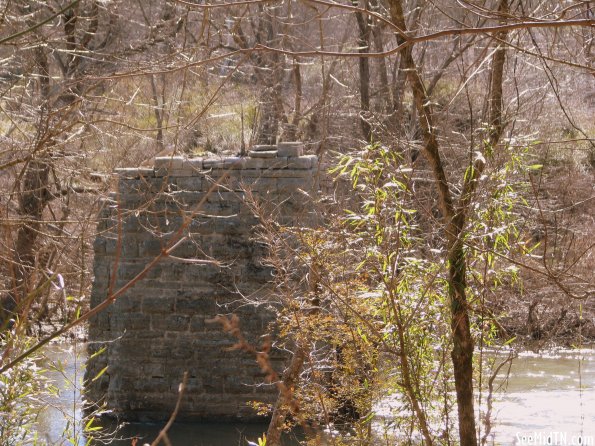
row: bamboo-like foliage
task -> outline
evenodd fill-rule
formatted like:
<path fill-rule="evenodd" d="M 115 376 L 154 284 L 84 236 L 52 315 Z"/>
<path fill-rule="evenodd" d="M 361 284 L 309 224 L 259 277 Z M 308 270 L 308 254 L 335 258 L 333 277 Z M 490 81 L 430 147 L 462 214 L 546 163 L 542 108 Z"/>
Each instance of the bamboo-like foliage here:
<path fill-rule="evenodd" d="M 433 246 L 431 240 L 446 236 L 422 231 L 423 212 L 416 197 L 416 171 L 396 151 L 375 143 L 352 155 L 340 158 L 332 171 L 339 181 L 348 181 L 354 195 L 350 208 L 324 205 L 324 226 L 316 228 L 290 228 L 277 225 L 273 211 L 264 204 L 253 203 L 253 209 L 261 219 L 260 239 L 270 247 L 269 262 L 277 272 L 278 321 L 283 345 L 301 357 L 299 370 L 292 370 L 298 411 L 291 414 L 295 423 L 305 419 L 340 428 L 333 440 L 337 444 L 356 439 L 363 444 L 378 442 L 382 433 L 396 442 L 409 438 L 422 438 L 426 444 L 444 444 L 455 440 L 457 421 L 452 412 L 455 405 L 452 363 L 447 352 L 452 349 L 451 314 L 447 253 L 443 240 Z M 492 398 L 493 369 L 502 366 L 483 356 L 483 350 L 505 344 L 507 333 L 500 331 L 499 318 L 490 311 L 489 296 L 502 285 L 518 279 L 518 267 L 504 259 L 529 254 L 529 246 L 519 241 L 517 207 L 524 204 L 522 197 L 530 170 L 526 164 L 527 149 L 509 148 L 495 157 L 491 156 L 469 216 L 469 230 L 465 232 L 465 259 L 469 266 L 466 273 L 472 338 L 480 350 L 475 362 L 478 382 L 486 383 L 480 394 L 480 407 Z M 269 428 L 267 444 L 277 444 Z"/>

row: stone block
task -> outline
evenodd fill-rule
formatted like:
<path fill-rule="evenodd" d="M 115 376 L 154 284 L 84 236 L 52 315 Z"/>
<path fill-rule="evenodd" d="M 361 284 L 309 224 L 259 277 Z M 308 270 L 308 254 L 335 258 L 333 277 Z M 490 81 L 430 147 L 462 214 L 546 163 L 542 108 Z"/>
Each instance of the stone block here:
<path fill-rule="evenodd" d="M 108 312 L 102 312 L 90 318 L 89 336 L 91 336 L 91 331 L 94 330 L 94 332 L 100 334 L 104 334 L 109 332 L 110 324 L 110 320 Z M 105 299 L 98 299 L 98 302 L 93 302 L 97 304 L 101 303 Z M 93 308 L 98 305 L 92 305 Z M 91 352 L 92 355 L 94 352 Z"/>
<path fill-rule="evenodd" d="M 140 167 L 136 168 L 116 168 L 115 173 L 121 178 L 138 178 L 142 176 L 146 177 L 150 177 L 154 176 L 154 169 L 150 168 L 145 168 Z"/>
<path fill-rule="evenodd" d="M 277 150 L 273 150 L 275 151 L 249 151 L 248 155 L 252 158 L 276 158 L 278 154 Z"/>
<path fill-rule="evenodd" d="M 136 277 L 146 266 L 144 262 L 143 263 L 121 262 L 118 266 L 118 270 L 117 274 L 118 279 L 126 280 L 130 280 Z M 125 258 L 129 258 L 132 256 L 126 255 Z M 123 249 L 123 253 L 126 253 L 127 251 Z"/>
<path fill-rule="evenodd" d="M 204 331 L 205 329 L 205 320 L 204 316 L 198 314 L 191 317 L 190 326 L 190 331 L 192 332 L 199 333 Z"/>
<path fill-rule="evenodd" d="M 251 227 L 247 226 L 244 222 L 238 219 L 219 219 L 215 224 L 215 232 L 226 235 L 237 235 L 246 234 L 251 232 Z"/>
<path fill-rule="evenodd" d="M 141 311 L 141 299 L 137 296 L 120 296 L 113 304 L 113 311 L 120 313 L 137 313 Z"/>
<path fill-rule="evenodd" d="M 196 173 L 193 169 L 186 166 L 184 168 L 180 169 L 168 169 L 167 171 L 167 175 L 160 175 L 163 176 L 167 176 L 170 178 L 174 179 L 180 177 L 194 177 Z"/>
<path fill-rule="evenodd" d="M 277 146 L 275 145 L 254 145 L 251 150 L 253 151 L 260 152 L 275 151 L 277 150 Z"/>
<path fill-rule="evenodd" d="M 124 233 L 121 240 L 122 252 L 123 257 L 128 259 L 139 258 L 139 241 L 135 238 L 133 233 Z"/>
<path fill-rule="evenodd" d="M 147 240 L 139 241 L 138 250 L 139 256 L 144 257 L 154 257 L 160 254 L 162 250 L 165 246 L 164 242 L 158 239 L 151 239 Z"/>
<path fill-rule="evenodd" d="M 156 340 L 162 339 L 162 333 L 155 331 L 151 329 L 144 330 L 139 330 L 127 332 L 127 336 L 128 336 L 132 339 L 136 340 L 137 345 L 145 345 L 146 341 L 153 342 Z"/>
<path fill-rule="evenodd" d="M 200 252 L 199 246 L 195 242 L 191 240 L 186 240 L 176 245 L 174 250 L 170 254 L 176 257 L 184 259 L 191 259 L 203 257 Z"/>
<path fill-rule="evenodd" d="M 158 360 L 165 359 L 169 357 L 170 348 L 169 344 L 162 340 L 153 342 L 150 346 L 150 352 L 149 350 L 150 358 L 153 360 L 157 359 Z"/>
<path fill-rule="evenodd" d="M 116 254 L 117 246 L 117 240 L 114 238 L 105 238 L 105 255 L 109 256 L 113 256 Z"/>
<path fill-rule="evenodd" d="M 242 169 L 244 168 L 244 164 L 245 158 L 239 157 L 229 157 L 224 159 L 223 166 L 224 169 L 228 169 L 235 170 Z"/>
<path fill-rule="evenodd" d="M 175 299 L 173 298 L 156 295 L 146 295 L 142 297 L 142 304 L 141 308 L 143 313 L 148 314 L 166 314 L 168 315 L 174 312 L 175 303 Z"/>
<path fill-rule="evenodd" d="M 179 332 L 171 331 L 169 331 L 164 333 L 163 338 L 167 341 L 173 343 L 179 342 Z"/>
<path fill-rule="evenodd" d="M 278 144 L 278 157 L 298 157 L 303 155 L 303 151 L 304 147 L 303 143 L 299 142 L 282 142 Z"/>
<path fill-rule="evenodd" d="M 183 315 L 171 314 L 166 316 L 154 315 L 152 316 L 151 327 L 153 330 L 178 332 L 179 331 L 188 331 L 190 318 L 188 315 Z"/>
<path fill-rule="evenodd" d="M 220 169 L 224 168 L 224 160 L 222 159 L 217 159 L 211 158 L 213 159 L 204 159 L 202 163 L 203 167 L 203 169 Z"/>
<path fill-rule="evenodd" d="M 135 382 L 135 390 L 144 393 L 152 392 L 167 393 L 170 391 L 170 385 L 169 381 L 162 377 L 145 377 Z"/>
<path fill-rule="evenodd" d="M 204 197 L 204 192 L 198 191 L 180 190 L 170 194 L 171 198 L 176 202 L 179 208 L 189 209 L 196 206 Z"/>
<path fill-rule="evenodd" d="M 214 309 L 214 300 L 206 297 L 196 296 L 189 295 L 191 296 L 183 296 L 175 298 L 175 309 L 176 313 L 180 314 L 191 315 L 203 314 L 205 310 Z M 203 327 L 204 325 L 204 319 L 203 321 Z"/>
<path fill-rule="evenodd" d="M 258 176 L 266 178 L 307 178 L 312 177 L 312 170 L 304 169 L 276 169 L 274 170 L 268 170 L 258 171 Z M 245 170 L 242 175 L 247 177 L 251 175 L 251 172 Z M 287 158 L 282 158 L 287 165 L 289 159 Z"/>
<path fill-rule="evenodd" d="M 196 157 L 198 158 L 191 158 L 186 160 L 185 162 L 185 166 L 187 167 L 198 174 L 199 171 L 203 170 L 203 162 L 204 158 L 200 157 Z"/>
<path fill-rule="evenodd" d="M 147 202 L 146 198 L 138 194 L 120 194 L 118 204 L 120 209 L 124 215 L 132 211 L 134 211 L 142 207 Z"/>
<path fill-rule="evenodd" d="M 112 354 L 119 355 L 122 359 L 126 358 L 135 359 L 142 358 L 143 360 L 146 359 L 147 350 L 139 348 L 138 341 L 134 339 L 132 339 L 128 336 L 124 336 L 124 338 L 119 340 L 114 346 Z M 131 365 L 129 361 L 127 361 L 127 367 Z"/>
<path fill-rule="evenodd" d="M 139 194 L 141 189 L 140 188 L 141 183 L 140 179 L 128 178 L 123 178 L 118 183 L 118 189 L 120 196 L 127 194 Z"/>
<path fill-rule="evenodd" d="M 277 179 L 275 178 L 257 177 L 248 176 L 240 178 L 237 184 L 233 189 L 242 190 L 250 190 L 254 192 L 259 192 L 276 191 L 277 187 Z"/>
<path fill-rule="evenodd" d="M 175 259 L 165 259 L 162 263 L 162 279 L 169 281 L 182 281 L 185 275 L 185 271 L 187 270 L 190 265 L 189 263 L 181 262 Z"/>
<path fill-rule="evenodd" d="M 112 218 L 112 209 L 105 210 L 98 216 L 97 232 L 100 236 L 107 231 L 112 231 L 115 226 L 115 222 Z M 104 211 L 106 215 L 103 215 Z"/>
<path fill-rule="evenodd" d="M 224 393 L 224 380 L 213 375 L 210 379 L 204 382 L 203 387 L 204 392 L 208 394 L 214 394 L 219 396 L 220 394 Z M 219 413 L 225 413 L 231 409 L 229 408 L 220 409 L 220 404 L 216 406 L 208 405 L 209 409 L 217 411 L 218 409 L 222 412 Z"/>
<path fill-rule="evenodd" d="M 138 167 L 138 172 L 141 179 L 150 178 L 155 178 L 155 171 L 156 170 L 151 167 Z"/>
<path fill-rule="evenodd" d="M 226 190 L 226 186 L 229 180 L 230 174 L 233 174 L 234 171 L 214 168 L 205 176 L 205 180 L 203 182 L 202 190 L 205 192 L 213 192 L 224 191 Z"/>
<path fill-rule="evenodd" d="M 238 202 L 242 202 L 244 198 L 243 194 L 241 193 L 229 191 L 218 191 L 211 194 L 207 196 L 207 202 L 211 203 L 216 202 L 231 203 Z"/>
<path fill-rule="evenodd" d="M 175 179 L 175 183 L 181 191 L 202 191 L 202 183 L 203 179 L 202 176 L 190 176 L 188 177 L 181 177 Z"/>
<path fill-rule="evenodd" d="M 243 169 L 277 169 L 286 167 L 286 160 L 277 158 L 245 158 Z"/>
<path fill-rule="evenodd" d="M 116 330 L 140 330 L 149 328 L 151 320 L 150 316 L 142 313 L 119 313 L 111 315 L 110 319 L 112 324 L 112 328 Z"/>
<path fill-rule="evenodd" d="M 166 190 L 169 186 L 169 182 L 164 178 L 155 176 L 155 178 L 149 178 L 144 181 L 146 189 L 143 192 L 153 194 Z"/>
<path fill-rule="evenodd" d="M 144 279 L 142 282 L 144 288 L 152 288 L 158 290 L 164 290 L 173 291 L 178 290 L 182 287 L 182 283 L 178 280 L 165 280 L 163 277 L 158 279 Z"/>
<path fill-rule="evenodd" d="M 156 157 L 154 161 L 154 167 L 157 171 L 157 169 L 166 169 L 170 170 L 175 169 L 183 169 L 185 166 L 184 157 L 180 156 L 166 156 L 164 157 Z"/>
<path fill-rule="evenodd" d="M 236 375 L 227 375 L 223 384 L 224 388 L 224 392 L 234 394 L 238 394 L 255 393 L 256 386 L 251 383 L 246 382 L 246 378 L 241 378 Z"/>
<path fill-rule="evenodd" d="M 189 377 L 187 383 L 186 390 L 190 393 L 200 393 L 202 390 L 203 384 L 203 380 L 199 377 Z"/>
<path fill-rule="evenodd" d="M 210 201 L 208 200 L 200 206 L 195 207 L 195 211 L 198 215 L 218 217 L 224 216 L 225 217 L 234 215 L 240 212 L 241 207 L 239 202 L 235 201 L 232 202 L 228 201 Z"/>
<path fill-rule="evenodd" d="M 97 254 L 95 263 L 93 267 L 94 280 L 99 281 L 107 282 L 111 273 L 111 270 L 107 262 L 104 262 L 97 260 Z"/>
<path fill-rule="evenodd" d="M 183 281 L 186 283 L 200 284 L 217 283 L 226 272 L 223 268 L 213 264 L 191 264 L 189 268 L 186 269 Z"/>
<path fill-rule="evenodd" d="M 169 180 L 169 171 L 167 168 L 163 167 L 164 168 L 156 168 L 155 171 L 155 176 L 160 179 L 164 180 L 164 183 L 168 178 Z"/>
<path fill-rule="evenodd" d="M 159 362 L 149 362 L 142 365 L 139 365 L 145 377 L 160 378 L 164 378 L 166 374 L 166 364 Z"/>
<path fill-rule="evenodd" d="M 95 239 L 93 243 L 93 249 L 96 256 L 98 255 L 105 254 L 106 252 L 106 240 L 103 236 L 99 235 L 95 238 Z"/>
<path fill-rule="evenodd" d="M 277 182 L 277 192 L 282 193 L 289 193 L 298 191 L 300 189 L 306 191 L 311 190 L 314 184 L 313 178 L 279 178 Z"/>
<path fill-rule="evenodd" d="M 170 351 L 170 358 L 174 360 L 186 360 L 192 358 L 194 352 L 191 350 L 189 345 L 182 345 L 178 344 L 174 345 Z"/>
<path fill-rule="evenodd" d="M 305 156 L 301 156 L 294 158 L 288 158 L 287 163 L 287 169 L 310 169 L 317 165 L 318 159 L 316 155 L 307 155 Z"/>
<path fill-rule="evenodd" d="M 199 356 L 202 354 L 211 354 L 218 357 L 224 349 L 230 347 L 234 344 L 234 340 L 226 335 L 222 334 L 222 330 L 220 324 L 207 323 L 205 327 L 216 327 L 216 330 L 211 330 L 213 331 L 203 333 L 200 337 L 191 341 L 192 350 L 196 351 Z M 213 366 L 213 358 L 210 358 L 211 362 L 211 366 Z"/>

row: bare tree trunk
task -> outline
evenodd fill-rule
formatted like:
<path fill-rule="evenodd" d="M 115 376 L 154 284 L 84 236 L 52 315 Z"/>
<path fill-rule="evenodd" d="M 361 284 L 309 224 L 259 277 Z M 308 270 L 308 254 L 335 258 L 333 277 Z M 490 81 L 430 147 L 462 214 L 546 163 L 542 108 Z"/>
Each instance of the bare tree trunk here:
<path fill-rule="evenodd" d="M 261 70 L 260 77 L 263 81 L 264 86 L 259 101 L 260 104 L 258 113 L 254 140 L 256 144 L 264 144 L 268 145 L 276 143 L 280 124 L 284 119 L 283 107 L 281 98 L 282 88 L 283 64 L 277 52 L 270 55 L 266 55 L 261 58 L 261 66 L 256 68 Z M 260 9 L 259 26 L 256 35 L 257 43 L 272 46 L 275 37 L 274 26 L 273 22 L 274 18 L 267 13 L 261 5 Z M 272 9 L 269 13 L 273 13 Z"/>
<path fill-rule="evenodd" d="M 293 411 L 294 397 L 293 393 L 308 354 L 305 348 L 298 346 L 292 358 L 289 366 L 285 372 L 280 386 L 280 390 L 267 431 L 267 446 L 281 446 L 281 436 L 287 415 Z"/>
<path fill-rule="evenodd" d="M 305 362 L 308 358 L 310 351 L 307 341 L 297 339 L 294 353 L 288 366 L 283 375 L 282 381 L 278 385 L 279 393 L 267 432 L 267 446 L 281 446 L 281 436 L 286 418 L 289 414 L 298 415 L 299 409 L 299 405 L 294 393 L 295 387 L 298 383 Z M 308 287 L 313 294 L 312 305 L 317 308 L 320 302 L 317 293 L 319 280 L 318 267 L 315 263 L 311 267 L 313 268 Z M 312 310 L 316 312 L 319 310 Z"/>
<path fill-rule="evenodd" d="M 401 54 L 393 67 L 393 73 L 391 90 L 393 99 L 391 112 L 392 116 L 391 120 L 394 124 L 396 128 L 394 132 L 399 135 L 403 135 L 404 125 L 404 108 L 403 103 L 405 86 L 407 77 L 402 60 L 403 58 L 402 54 Z M 404 51 L 408 51 L 407 47 Z"/>
<path fill-rule="evenodd" d="M 461 196 L 455 208 L 444 170 L 439 150 L 439 146 L 433 124 L 433 113 L 428 96 L 410 51 L 404 51 L 401 56 L 408 71 L 408 76 L 412 89 L 418 114 L 419 123 L 424 135 L 424 152 L 433 169 L 438 188 L 441 206 L 446 227 L 448 262 L 448 290 L 451 309 L 451 327 L 453 339 L 453 349 L 451 353 L 457 399 L 460 445 L 465 446 L 477 446 L 477 440 L 473 395 L 473 357 L 474 345 L 470 330 L 469 305 L 466 294 L 466 262 L 463 239 L 467 213 L 479 178 L 486 164 L 481 156 L 472 164 L 472 174 L 465 177 Z M 502 87 L 505 58 L 505 49 L 503 45 L 494 53 L 490 91 L 488 100 L 490 128 L 488 141 L 492 147 L 498 144 L 503 129 L 502 112 Z M 390 11 L 393 22 L 406 32 L 403 10 L 399 0 L 390 0 Z M 508 10 L 507 0 L 500 0 L 499 13 L 504 13 Z M 497 36 L 500 43 L 506 39 L 506 33 L 501 33 Z"/>
<path fill-rule="evenodd" d="M 370 77 L 369 58 L 364 56 L 358 59 L 359 71 L 360 107 L 360 123 L 363 135 L 367 142 L 371 141 L 372 135 L 371 126 L 367 119 L 370 109 Z M 355 14 L 358 25 L 359 32 L 358 45 L 358 52 L 364 54 L 368 53 L 370 49 L 370 27 L 367 21 L 367 17 L 362 12 L 356 11 Z M 364 1 L 364 8 L 366 7 L 365 0 Z"/>
<path fill-rule="evenodd" d="M 275 101 L 275 94 L 273 86 L 272 85 L 265 87 L 259 99 L 259 106 L 257 119 L 257 123 L 254 140 L 256 144 L 272 145 L 276 144 L 277 135 L 279 131 L 279 120 L 277 119 Z"/>
<path fill-rule="evenodd" d="M 50 83 L 48 59 L 44 48 L 36 47 L 33 51 L 34 59 L 37 70 L 39 91 L 42 100 L 37 132 L 37 142 L 30 160 L 27 165 L 20 183 L 18 211 L 22 219 L 21 225 L 17 231 L 17 236 L 14 247 L 13 283 L 10 292 L 3 298 L 0 322 L 3 326 L 10 318 L 18 315 L 21 309 L 23 299 L 29 294 L 29 279 L 35 264 L 35 245 L 39 232 L 40 221 L 42 217 L 43 211 L 51 198 L 49 186 L 50 161 L 49 156 L 42 146 L 48 144 L 47 137 L 47 125 L 50 94 Z"/>
<path fill-rule="evenodd" d="M 42 217 L 42 213 L 50 199 L 51 195 L 48 188 L 50 167 L 48 160 L 43 157 L 30 161 L 26 169 L 20 191 L 19 212 L 23 220 L 22 226 L 18 229 L 14 255 L 16 263 L 15 273 L 15 299 L 16 303 L 30 291 L 27 286 L 28 278 L 35 262 L 35 255 L 34 248 L 39 232 L 39 221 Z"/>
<path fill-rule="evenodd" d="M 285 141 L 295 141 L 298 137 L 298 130 L 301 117 L 301 106 L 303 93 L 302 86 L 302 79 L 300 65 L 297 59 L 294 60 L 292 72 L 293 76 L 295 91 L 293 112 L 290 123 L 287 124 L 283 136 Z"/>
<path fill-rule="evenodd" d="M 452 360 L 458 411 L 459 435 L 461 446 L 477 446 L 473 394 L 473 355 L 474 345 L 470 329 L 469 308 L 466 293 L 466 259 L 464 254 L 462 234 L 465 222 L 465 215 L 476 180 L 475 174 L 466 181 L 467 190 L 464 189 L 459 207 L 455 210 L 439 149 L 439 144 L 433 123 L 434 119 L 433 111 L 417 66 L 410 51 L 402 51 L 401 56 L 412 89 L 420 127 L 424 137 L 424 153 L 432 168 L 439 192 L 439 199 L 446 225 L 447 248 L 449 265 L 448 278 L 448 286 L 451 309 L 451 325 L 453 340 Z M 392 21 L 405 32 L 407 31 L 403 10 L 400 0 L 389 0 Z M 405 36 L 397 36 L 401 44 Z"/>
<path fill-rule="evenodd" d="M 377 58 L 380 86 L 379 91 L 381 102 L 380 110 L 385 113 L 390 110 L 393 103 L 389 84 L 387 63 L 385 57 Z M 384 52 L 384 43 L 382 35 L 382 29 L 377 22 L 371 29 L 375 51 L 380 52 Z M 379 10 L 377 2 L 371 2 L 372 9 Z"/>
<path fill-rule="evenodd" d="M 305 128 L 303 136 L 304 140 L 311 140 L 320 139 L 320 144 L 317 150 L 317 155 L 322 156 L 325 151 L 325 142 L 327 130 L 325 119 L 329 109 L 333 83 L 331 82 L 340 58 L 334 58 L 327 69 L 323 59 L 322 62 L 322 69 L 321 90 L 318 101 L 311 107 L 303 112 L 301 116 L 306 116 L 309 114 L 308 124 Z M 339 44 L 339 50 L 342 50 L 350 34 L 350 29 L 346 27 Z M 324 48 L 323 43 L 323 39 L 321 39 L 321 48 Z"/>
<path fill-rule="evenodd" d="M 477 446 L 476 430 L 473 397 L 474 393 L 473 384 L 473 357 L 474 345 L 470 330 L 469 311 L 466 293 L 466 262 L 462 238 L 459 236 L 448 243 L 449 260 L 448 284 L 451 309 L 451 327 L 453 339 L 453 349 L 451 354 L 457 399 L 459 427 L 459 438 L 462 446 Z M 448 227 L 454 229 L 452 224 Z"/>
<path fill-rule="evenodd" d="M 157 129 L 156 140 L 159 151 L 163 151 L 165 147 L 164 145 L 163 132 L 163 121 L 165 105 L 165 98 L 163 94 L 160 98 L 158 92 L 154 73 L 153 75 L 150 75 L 152 94 L 154 104 L 154 108 L 153 106 L 156 121 Z M 165 87 L 165 79 L 162 79 L 163 85 Z"/>
<path fill-rule="evenodd" d="M 490 89 L 490 95 L 488 100 L 489 114 L 489 144 L 494 148 L 498 143 L 501 137 L 503 130 L 502 104 L 503 92 L 503 82 L 504 68 L 506 56 L 506 51 L 505 44 L 507 36 L 506 32 L 496 34 L 496 39 L 500 43 L 493 56 Z M 508 11 L 508 0 L 500 0 L 499 13 L 505 15 Z"/>

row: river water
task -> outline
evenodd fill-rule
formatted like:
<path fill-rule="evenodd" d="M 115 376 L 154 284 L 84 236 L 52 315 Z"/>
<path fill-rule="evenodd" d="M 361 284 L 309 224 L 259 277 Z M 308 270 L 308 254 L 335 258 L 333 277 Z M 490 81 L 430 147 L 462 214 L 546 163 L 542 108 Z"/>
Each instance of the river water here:
<path fill-rule="evenodd" d="M 513 361 L 510 378 L 504 392 L 497 395 L 495 410 L 494 436 L 496 441 L 504 445 L 513 444 L 530 444 L 530 439 L 534 439 L 534 444 L 547 444 L 546 437 L 550 436 L 551 440 L 549 444 L 586 444 L 595 445 L 595 349 L 574 351 L 564 350 L 539 354 L 528 352 L 521 353 L 518 358 Z"/>
<path fill-rule="evenodd" d="M 536 354 L 529 352 L 520 353 L 513 361 L 508 381 L 503 380 L 507 370 L 502 369 L 500 382 L 506 382 L 506 386 L 496 392 L 492 417 L 493 425 L 488 444 L 503 445 L 595 445 L 595 349 L 559 350 Z M 37 428 L 39 437 L 51 445 L 85 445 L 84 437 L 79 436 L 78 441 L 68 439 L 63 431 L 80 434 L 82 365 L 85 355 L 83 345 L 53 345 L 46 350 L 46 354 L 51 361 L 60 365 L 48 374 L 59 389 L 59 396 L 45 402 L 47 408 L 39 418 Z M 255 441 L 267 426 L 256 424 L 202 423 L 183 424 L 175 424 L 170 433 L 170 439 L 175 446 L 223 446 L 246 445 L 246 440 Z M 120 446 L 131 445 L 130 437 L 139 437 L 138 446 L 151 441 L 157 434 L 162 425 L 128 424 L 118 432 L 121 437 L 128 438 L 111 444 Z M 390 416 L 390 400 L 379 411 L 379 417 Z M 297 445 L 296 439 L 287 439 L 286 445 Z"/>

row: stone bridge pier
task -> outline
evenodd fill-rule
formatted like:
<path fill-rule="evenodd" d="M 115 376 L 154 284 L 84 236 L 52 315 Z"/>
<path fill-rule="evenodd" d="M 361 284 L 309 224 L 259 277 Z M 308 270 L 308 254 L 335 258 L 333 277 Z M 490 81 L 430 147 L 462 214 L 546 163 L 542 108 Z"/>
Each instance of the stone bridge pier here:
<path fill-rule="evenodd" d="M 87 400 L 104 403 L 115 415 L 126 420 L 163 420 L 170 416 L 178 396 L 178 387 L 186 370 L 189 376 L 179 419 L 257 419 L 249 403 L 253 401 L 272 402 L 276 397 L 275 387 L 265 383 L 254 357 L 244 352 L 227 350 L 236 340 L 223 332 L 220 325 L 206 322 L 217 315 L 234 313 L 239 316 L 243 334 L 252 342 L 259 344 L 259 337 L 268 332 L 272 314 L 264 306 L 247 305 L 241 296 L 253 296 L 263 301 L 273 290 L 273 270 L 265 264 L 266 246 L 254 238 L 258 220 L 245 201 L 245 190 L 250 189 L 257 200 L 276 205 L 283 224 L 307 225 L 310 206 L 307 194 L 318 189 L 318 161 L 316 156 L 303 156 L 300 143 L 281 143 L 277 146 L 257 146 L 248 157 L 209 158 L 157 157 L 152 168 L 118 169 L 119 188 L 105 201 L 94 246 L 94 279 L 90 306 L 95 307 L 132 280 L 164 249 L 187 219 L 191 219 L 183 233 L 184 239 L 169 256 L 162 259 L 107 309 L 90 320 Z M 285 358 L 282 352 L 273 352 L 271 360 L 276 370 L 282 371 Z M 212 186 L 225 172 L 228 176 L 220 185 Z M 105 370 L 98 379 L 90 380 Z"/>

